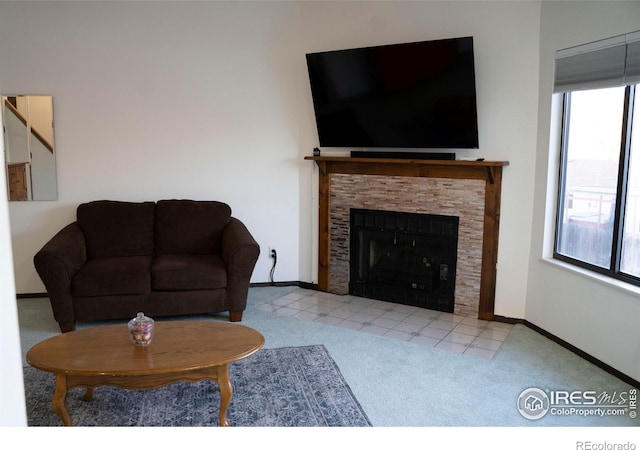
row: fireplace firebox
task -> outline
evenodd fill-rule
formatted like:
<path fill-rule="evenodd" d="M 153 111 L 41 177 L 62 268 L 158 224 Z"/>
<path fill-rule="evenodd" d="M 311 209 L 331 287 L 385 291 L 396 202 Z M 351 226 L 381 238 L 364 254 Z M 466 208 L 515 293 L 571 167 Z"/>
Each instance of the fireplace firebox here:
<path fill-rule="evenodd" d="M 453 312 L 455 301 L 455 284 L 459 217 L 452 216 L 358 209 L 350 209 L 350 260 L 349 293 L 352 295 L 421 307 L 440 311 Z"/>

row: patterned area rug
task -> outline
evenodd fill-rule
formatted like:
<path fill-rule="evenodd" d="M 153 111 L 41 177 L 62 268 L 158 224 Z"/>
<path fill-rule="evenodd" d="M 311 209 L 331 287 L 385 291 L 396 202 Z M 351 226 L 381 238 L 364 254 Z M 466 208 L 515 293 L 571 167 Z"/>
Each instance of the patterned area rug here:
<path fill-rule="evenodd" d="M 227 411 L 227 418 L 233 426 L 291 427 L 338 426 L 353 427 L 372 425 L 324 345 L 264 349 L 229 366 L 234 392 L 233 399 Z M 216 382 L 203 381 L 198 383 L 180 382 L 157 389 L 138 391 L 107 387 L 95 388 L 92 401 L 83 402 L 84 388 L 73 389 L 67 395 L 67 405 L 73 426 L 218 426 L 219 396 Z M 62 426 L 61 422 L 50 407 L 56 378 L 52 374 L 26 366 L 24 370 L 28 422 L 30 426 Z"/>

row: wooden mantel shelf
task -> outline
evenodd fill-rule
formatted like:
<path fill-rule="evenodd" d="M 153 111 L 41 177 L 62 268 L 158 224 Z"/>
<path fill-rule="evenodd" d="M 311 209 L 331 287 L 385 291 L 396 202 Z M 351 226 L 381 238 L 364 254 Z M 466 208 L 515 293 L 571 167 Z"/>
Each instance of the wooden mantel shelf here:
<path fill-rule="evenodd" d="M 331 173 L 346 174 L 418 177 L 485 180 L 484 222 L 482 252 L 482 261 L 478 318 L 485 320 L 493 320 L 494 312 L 501 192 L 502 168 L 510 163 L 503 161 L 470 161 L 372 158 L 306 156 L 304 160 L 315 161 L 319 168 L 319 243 L 318 266 L 318 286 L 320 290 L 329 291 L 331 230 L 330 216 L 331 206 Z"/>
<path fill-rule="evenodd" d="M 487 180 L 492 185 L 494 182 L 496 168 L 500 170 L 509 163 L 505 161 L 477 161 L 443 160 L 400 159 L 382 158 L 325 157 L 306 156 L 305 160 L 315 161 L 322 175 L 330 173 L 357 174 L 397 176 L 429 177 L 436 178 L 471 179 Z"/>

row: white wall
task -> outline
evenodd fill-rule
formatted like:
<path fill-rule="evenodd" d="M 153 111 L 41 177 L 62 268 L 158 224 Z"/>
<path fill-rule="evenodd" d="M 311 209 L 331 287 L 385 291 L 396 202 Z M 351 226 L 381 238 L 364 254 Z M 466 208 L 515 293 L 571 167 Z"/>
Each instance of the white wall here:
<path fill-rule="evenodd" d="M 54 96 L 59 196 L 58 202 L 10 203 L 17 292 L 26 293 L 45 291 L 33 267 L 32 256 L 57 230 L 73 219 L 76 206 L 83 201 L 105 198 L 137 201 L 167 198 L 220 199 L 229 203 L 264 249 L 251 281 L 267 282 L 272 262 L 266 257 L 268 245 L 278 249 L 277 281 L 317 281 L 317 168 L 302 158 L 318 145 L 304 56 L 305 52 L 462 36 L 474 36 L 480 129 L 480 150 L 458 152 L 511 163 L 505 170 L 495 313 L 511 317 L 524 317 L 528 251 L 533 193 L 538 85 L 539 2 L 269 2 L 124 2 L 0 2 L 0 71 L 6 92 L 50 94 Z M 16 33 L 34 36 L 28 40 L 11 39 Z"/>
<path fill-rule="evenodd" d="M 10 203 L 10 212 L 18 293 L 45 292 L 32 264 L 33 255 L 59 228 L 73 220 L 78 203 L 99 199 L 139 201 L 172 198 L 214 199 L 230 203 L 234 215 L 245 222 L 263 249 L 252 281 L 267 281 L 271 266 L 265 246 L 273 245 L 279 250 L 276 280 L 299 280 L 299 166 L 303 164 L 298 144 L 297 107 L 297 7 L 289 2 L 195 2 L 191 3 L 115 2 L 0 2 L 0 58 L 4 92 L 53 95 L 55 110 L 59 201 L 51 202 Z M 29 35 L 29 39 L 14 38 Z"/>
<path fill-rule="evenodd" d="M 22 366 L 22 356 L 16 302 L 13 265 L 11 255 L 11 235 L 10 231 L 7 195 L 0 195 L 0 321 L 0 368 L 0 426 L 23 426 L 27 425 Z M 3 131 L 0 127 L 0 160 L 4 168 L 4 144 Z M 2 170 L 0 174 L 0 186 L 6 186 L 6 171 Z"/>
<path fill-rule="evenodd" d="M 613 283 L 598 279 L 549 260 L 552 249 L 556 182 L 558 170 L 558 148 L 556 140 L 550 140 L 550 135 L 555 135 L 557 117 L 552 118 L 552 94 L 554 67 L 554 54 L 556 50 L 594 41 L 640 29 L 640 2 L 606 2 L 544 2 L 541 12 L 540 91 L 538 126 L 538 142 L 535 177 L 535 197 L 526 310 L 526 319 L 635 379 L 640 379 L 640 328 L 637 321 L 640 316 L 640 289 L 626 289 L 622 283 Z"/>

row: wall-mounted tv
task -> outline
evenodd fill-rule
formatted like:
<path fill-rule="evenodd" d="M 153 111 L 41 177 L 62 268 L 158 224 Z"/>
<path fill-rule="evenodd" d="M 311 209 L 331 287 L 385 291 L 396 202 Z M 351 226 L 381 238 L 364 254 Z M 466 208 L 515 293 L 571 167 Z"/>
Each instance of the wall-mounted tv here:
<path fill-rule="evenodd" d="M 478 148 L 477 111 L 473 43 L 473 37 L 458 38 L 312 53 L 306 55 L 320 147 L 400 148 L 425 149 L 457 149 Z"/>

